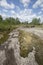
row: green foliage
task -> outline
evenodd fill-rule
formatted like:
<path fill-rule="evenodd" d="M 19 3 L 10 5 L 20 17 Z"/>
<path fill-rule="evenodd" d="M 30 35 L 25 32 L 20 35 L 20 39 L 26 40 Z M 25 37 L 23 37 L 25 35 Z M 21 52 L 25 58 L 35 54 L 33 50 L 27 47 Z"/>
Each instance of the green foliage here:
<path fill-rule="evenodd" d="M 18 18 L 16 18 L 15 22 L 18 24 L 20 24 L 20 22 Z"/>
<path fill-rule="evenodd" d="M 24 24 L 28 25 L 28 21 L 26 21 L 24 22 L 21 23 Z"/>
<path fill-rule="evenodd" d="M 7 40 L 9 36 L 8 37 L 8 33 L 12 31 L 12 30 L 17 28 L 19 26 L 16 26 L 20 24 L 20 22 L 18 18 L 17 19 L 11 18 L 13 17 L 6 18 L 4 21 L 1 15 L 0 16 L 0 36 L 3 35 L 2 39 L 1 37 L 0 40 L 0 44 L 1 44 Z"/>
<path fill-rule="evenodd" d="M 11 17 L 7 18 L 4 20 L 3 19 L 1 15 L 0 16 L 0 32 L 5 31 L 11 30 L 12 29 L 16 27 L 14 26 L 20 24 L 20 22 L 18 18 L 15 19 Z"/>
<path fill-rule="evenodd" d="M 20 22 L 18 18 L 15 19 L 11 17 L 7 18 L 5 20 L 6 23 L 11 24 L 20 24 Z"/>
<path fill-rule="evenodd" d="M 7 31 L 5 34 L 3 31 L 2 35 L 4 36 L 0 39 L 0 45 L 5 42 L 8 38 L 9 37 Z"/>
<path fill-rule="evenodd" d="M 0 17 L 0 22 L 4 21 L 3 20 L 1 14 Z"/>
<path fill-rule="evenodd" d="M 31 24 L 35 25 L 39 25 L 40 23 L 40 17 L 39 19 L 35 18 L 34 18 L 31 23 Z"/>

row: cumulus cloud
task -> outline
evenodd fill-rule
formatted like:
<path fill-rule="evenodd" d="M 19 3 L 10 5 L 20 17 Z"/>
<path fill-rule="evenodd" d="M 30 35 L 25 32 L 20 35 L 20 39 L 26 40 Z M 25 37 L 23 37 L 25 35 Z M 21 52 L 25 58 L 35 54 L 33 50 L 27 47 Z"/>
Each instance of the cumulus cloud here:
<path fill-rule="evenodd" d="M 20 2 L 25 6 L 23 7 L 27 7 L 30 2 L 30 0 L 20 0 Z"/>
<path fill-rule="evenodd" d="M 40 18 L 42 22 L 43 20 L 43 16 L 42 15 L 38 15 L 35 13 L 33 13 L 32 9 L 25 9 L 23 10 L 16 14 L 16 15 L 19 19 L 19 20 L 24 22 L 25 21 L 31 22 L 33 18 Z M 41 12 L 40 10 L 39 14 L 43 13 Z"/>
<path fill-rule="evenodd" d="M 43 17 L 42 13 L 43 9 L 43 0 L 37 0 L 33 6 L 33 8 L 37 8 L 39 5 L 41 8 L 41 9 L 38 13 L 38 14 L 33 12 L 33 9 L 26 8 L 29 4 L 31 0 L 20 0 L 21 4 L 22 2 L 25 8 L 23 10 L 19 8 L 21 7 L 18 6 L 13 4 L 13 3 L 10 4 L 6 1 L 8 0 L 0 0 L 0 6 L 5 8 L 2 8 L 2 10 L 0 10 L 0 16 L 1 14 L 4 19 L 7 17 L 11 17 L 16 18 L 18 17 L 20 21 L 23 21 L 21 22 L 26 21 L 27 21 L 31 22 L 33 18 L 41 18 L 41 21 L 43 21 Z"/>
<path fill-rule="evenodd" d="M 0 6 L 1 6 L 7 9 L 11 8 L 11 9 L 15 8 L 15 5 L 13 3 L 9 4 L 8 5 L 7 0 L 0 0 Z"/>
<path fill-rule="evenodd" d="M 38 15 L 42 14 L 42 11 L 41 11 L 37 13 L 40 14 Z"/>
<path fill-rule="evenodd" d="M 4 19 L 7 17 L 11 17 L 16 18 L 18 17 L 21 22 L 22 22 L 26 21 L 31 22 L 33 18 L 41 18 L 41 22 L 43 20 L 43 16 L 42 15 L 38 15 L 32 12 L 34 11 L 31 9 L 26 9 L 26 8 L 23 10 L 19 10 L 18 14 L 15 10 L 12 10 L 8 11 L 8 13 L 3 12 L 2 14 L 0 11 L 0 16 L 1 14 Z M 41 14 L 41 11 L 38 13 Z M 9 14 L 10 13 L 10 15 L 6 15 Z"/>
<path fill-rule="evenodd" d="M 25 8 L 24 10 L 20 11 L 20 16 L 21 14 L 24 15 L 24 14 L 27 15 L 32 13 L 32 9 L 27 9 Z"/>
<path fill-rule="evenodd" d="M 38 0 L 33 4 L 33 8 L 37 8 L 39 5 L 39 7 L 43 7 L 43 0 Z"/>
<path fill-rule="evenodd" d="M 2 14 L 3 19 L 7 18 L 8 16 L 4 13 L 0 13 L 1 16 Z"/>
<path fill-rule="evenodd" d="M 17 16 L 21 21 L 27 21 L 31 22 L 32 18 L 37 17 L 35 16 L 37 15 L 32 13 L 32 9 L 25 9 L 21 11 L 20 12 Z"/>
<path fill-rule="evenodd" d="M 15 6 L 17 12 L 21 11 L 20 10 L 20 7 L 19 6 Z"/>
<path fill-rule="evenodd" d="M 33 14 L 32 13 L 32 9 L 23 9 L 25 10 L 20 10 L 19 13 L 18 13 L 13 10 L 8 11 L 12 14 L 8 15 L 4 13 L 1 13 L 1 14 L 3 18 L 10 17 L 17 18 L 18 17 L 20 21 L 31 21 L 31 19 L 37 15 Z"/>
<path fill-rule="evenodd" d="M 43 7 L 41 10 L 43 11 Z"/>
<path fill-rule="evenodd" d="M 13 10 L 11 10 L 11 14 L 14 14 L 16 12 Z"/>
<path fill-rule="evenodd" d="M 3 9 L 4 12 L 8 12 L 8 10 L 7 9 Z"/>

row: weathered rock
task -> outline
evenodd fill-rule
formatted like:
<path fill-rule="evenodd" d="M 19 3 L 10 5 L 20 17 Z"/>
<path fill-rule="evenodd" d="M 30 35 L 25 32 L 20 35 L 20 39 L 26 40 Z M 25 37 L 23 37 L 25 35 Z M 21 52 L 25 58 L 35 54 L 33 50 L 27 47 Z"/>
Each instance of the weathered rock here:
<path fill-rule="evenodd" d="M 19 32 L 17 30 L 16 31 L 14 30 L 10 35 L 9 39 L 8 39 L 9 41 L 7 41 L 8 43 L 3 47 L 4 51 L 1 50 L 0 52 L 0 65 L 38 65 L 37 62 L 35 61 L 35 48 L 33 47 L 33 49 L 32 52 L 31 52 L 28 54 L 28 57 L 24 58 L 20 56 L 20 45 L 18 39 Z M 10 42 L 9 42 L 10 41 Z"/>

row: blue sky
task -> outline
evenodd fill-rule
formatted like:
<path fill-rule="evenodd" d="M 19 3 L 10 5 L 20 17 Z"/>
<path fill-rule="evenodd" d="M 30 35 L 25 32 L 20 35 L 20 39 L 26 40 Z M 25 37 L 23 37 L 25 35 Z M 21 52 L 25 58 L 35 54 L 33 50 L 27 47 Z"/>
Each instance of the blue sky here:
<path fill-rule="evenodd" d="M 31 22 L 32 19 L 36 17 L 41 19 L 42 22 L 43 20 L 43 0 L 0 0 L 0 16 L 1 14 L 4 19 L 8 17 L 18 18 L 16 17 L 18 17 L 20 21 L 27 21 Z"/>

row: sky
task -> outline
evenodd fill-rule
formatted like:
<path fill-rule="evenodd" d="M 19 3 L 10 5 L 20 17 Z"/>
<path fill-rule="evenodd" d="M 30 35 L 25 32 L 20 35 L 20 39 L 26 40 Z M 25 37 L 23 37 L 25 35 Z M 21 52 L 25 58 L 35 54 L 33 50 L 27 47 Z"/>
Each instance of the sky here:
<path fill-rule="evenodd" d="M 19 18 L 19 20 L 23 22 L 26 21 L 31 22 L 33 18 L 40 18 L 43 23 L 43 0 L 0 0 L 0 15 L 2 15 L 3 19 L 7 18 L 8 17 Z"/>

